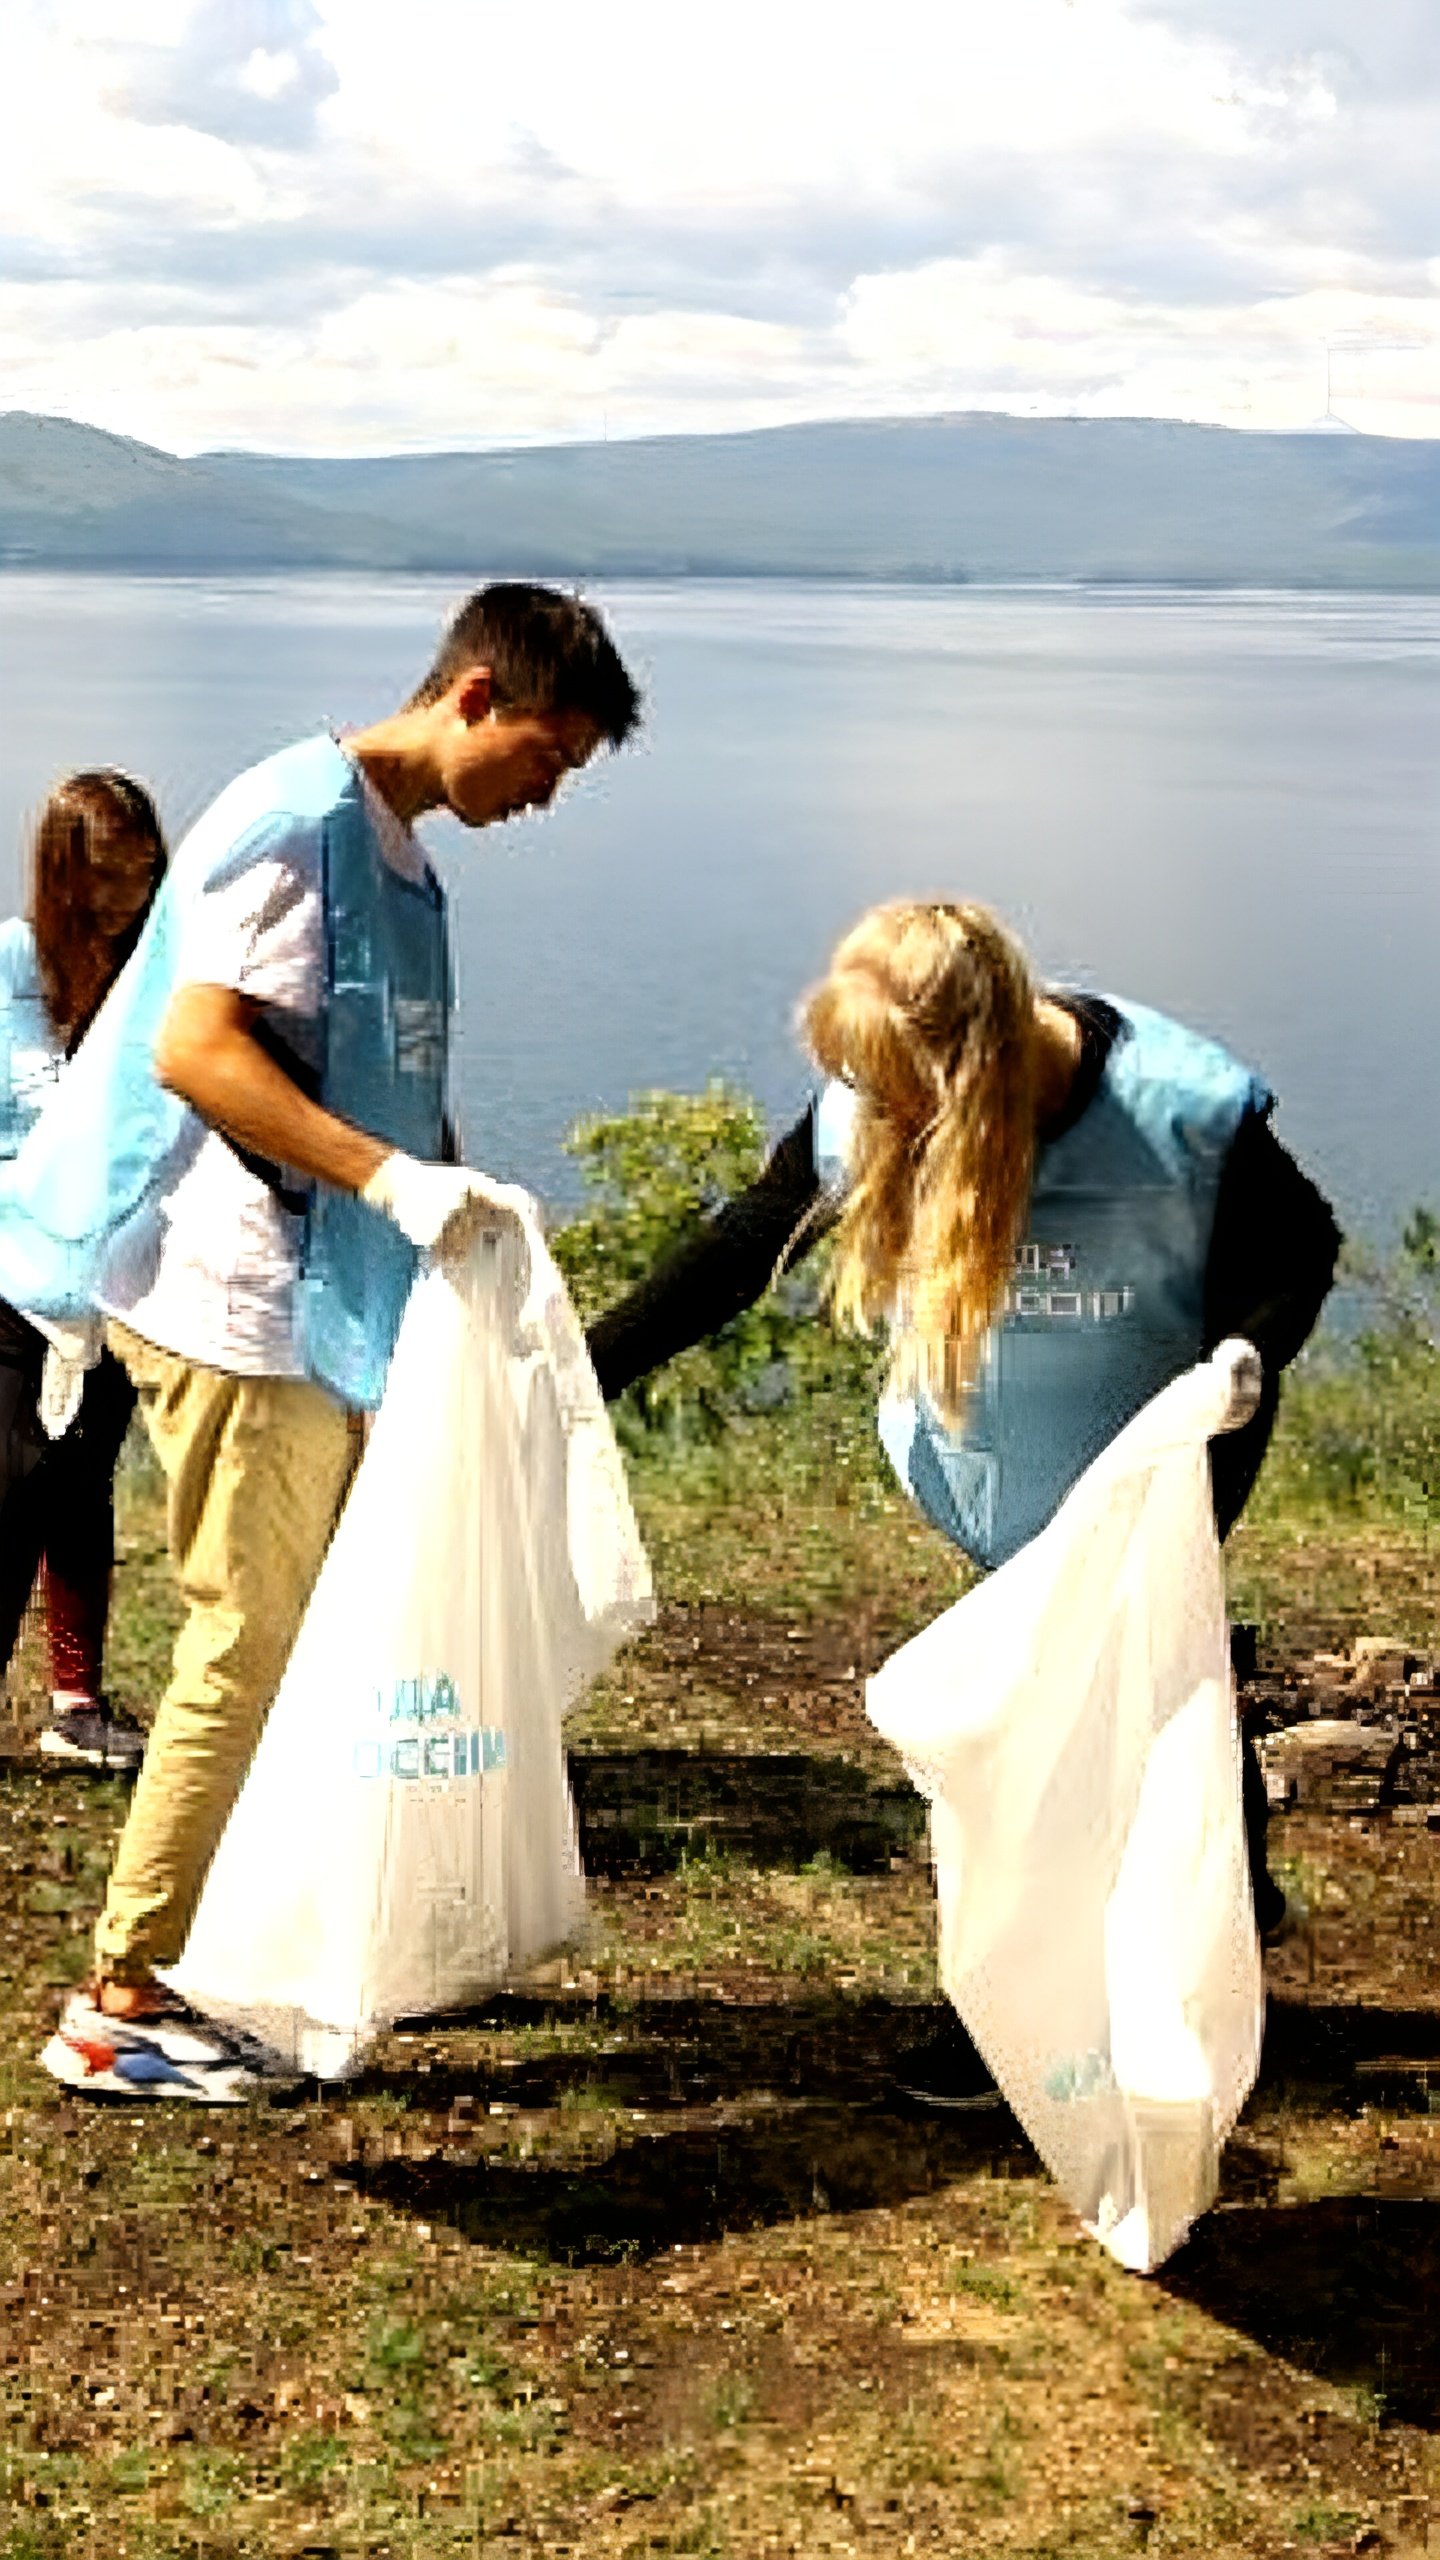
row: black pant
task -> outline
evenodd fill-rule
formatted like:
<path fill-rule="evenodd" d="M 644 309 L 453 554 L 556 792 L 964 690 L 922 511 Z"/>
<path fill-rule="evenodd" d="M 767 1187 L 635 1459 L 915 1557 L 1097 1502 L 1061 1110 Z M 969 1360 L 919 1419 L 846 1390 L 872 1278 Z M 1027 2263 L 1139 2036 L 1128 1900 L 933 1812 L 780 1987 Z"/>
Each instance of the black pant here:
<path fill-rule="evenodd" d="M 40 1334 L 0 1300 L 0 1678 L 9 1665 L 42 1558 L 47 1559 L 73 1635 L 79 1627 L 79 1648 L 89 1667 L 80 1685 L 98 1686 L 113 1551 L 113 1475 L 136 1399 L 124 1368 L 106 1351 L 87 1377 L 79 1412 L 61 1440 L 50 1440 L 39 1419 L 38 1401 L 45 1346 Z"/>

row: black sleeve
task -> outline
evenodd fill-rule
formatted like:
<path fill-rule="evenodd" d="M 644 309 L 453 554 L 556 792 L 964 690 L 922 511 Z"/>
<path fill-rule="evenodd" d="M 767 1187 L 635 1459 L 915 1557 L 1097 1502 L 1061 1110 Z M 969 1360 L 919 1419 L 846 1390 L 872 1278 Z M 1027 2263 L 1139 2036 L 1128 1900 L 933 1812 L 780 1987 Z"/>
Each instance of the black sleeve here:
<path fill-rule="evenodd" d="M 838 1214 L 820 1183 L 815 1157 L 813 1109 L 809 1109 L 778 1143 L 755 1182 L 716 1212 L 701 1229 L 588 1328 L 587 1342 L 606 1401 L 692 1345 L 713 1335 L 762 1295 L 778 1267 L 788 1269 L 803 1256 Z"/>
<path fill-rule="evenodd" d="M 1328 1202 L 1276 1138 L 1262 1113 L 1253 1112 L 1241 1123 L 1222 1174 L 1205 1285 L 1205 1350 L 1234 1334 L 1252 1341 L 1263 1359 L 1264 1383 L 1258 1412 L 1242 1430 L 1221 1436 L 1211 1443 L 1211 1473 L 1219 1534 L 1226 1535 L 1243 1509 L 1268 1446 L 1278 1408 L 1281 1372 L 1296 1356 L 1313 1329 L 1333 1279 L 1342 1236 Z"/>

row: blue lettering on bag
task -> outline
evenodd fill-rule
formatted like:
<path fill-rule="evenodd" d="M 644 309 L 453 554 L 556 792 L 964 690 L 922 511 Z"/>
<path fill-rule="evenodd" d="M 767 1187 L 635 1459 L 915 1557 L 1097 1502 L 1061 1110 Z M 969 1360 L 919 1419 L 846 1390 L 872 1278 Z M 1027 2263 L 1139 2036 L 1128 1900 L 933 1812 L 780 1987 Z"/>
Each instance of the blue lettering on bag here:
<path fill-rule="evenodd" d="M 396 1680 L 388 1693 L 377 1689 L 375 1696 L 376 1713 L 380 1720 L 391 1723 L 424 1724 L 446 1719 L 459 1719 L 462 1711 L 460 1697 L 449 1674 L 411 1675 Z"/>
<path fill-rule="evenodd" d="M 1109 2055 L 1093 2049 L 1081 2055 L 1060 2059 L 1045 2077 L 1045 2094 L 1058 2102 L 1079 2102 L 1114 2091 L 1117 2085 Z"/>
<path fill-rule="evenodd" d="M 486 1776 L 507 1766 L 506 1737 L 501 1728 L 486 1727 L 452 1732 L 410 1732 L 360 1736 L 353 1746 L 354 1773 L 362 1778 L 443 1781 Z"/>

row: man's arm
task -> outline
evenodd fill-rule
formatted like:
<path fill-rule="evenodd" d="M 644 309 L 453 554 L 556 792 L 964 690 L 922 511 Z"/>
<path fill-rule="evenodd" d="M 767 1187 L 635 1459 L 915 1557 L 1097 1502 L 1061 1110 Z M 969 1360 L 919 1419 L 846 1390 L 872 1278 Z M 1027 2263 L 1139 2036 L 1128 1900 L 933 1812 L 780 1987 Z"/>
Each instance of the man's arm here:
<path fill-rule="evenodd" d="M 230 987 L 190 982 L 178 988 L 167 1010 L 155 1047 L 155 1069 L 160 1083 L 186 1101 L 201 1118 L 252 1154 L 344 1191 L 359 1192 L 392 1152 L 386 1144 L 349 1124 L 307 1097 L 253 1033 L 260 1006 Z"/>
<path fill-rule="evenodd" d="M 776 1146 L 756 1181 L 711 1217 L 695 1237 L 687 1241 L 588 1329 L 587 1342 L 603 1394 L 609 1400 L 690 1346 L 716 1333 L 763 1294 L 779 1266 L 788 1269 L 806 1254 L 839 1213 L 823 1192 L 815 1162 L 813 1113 L 809 1108 Z"/>

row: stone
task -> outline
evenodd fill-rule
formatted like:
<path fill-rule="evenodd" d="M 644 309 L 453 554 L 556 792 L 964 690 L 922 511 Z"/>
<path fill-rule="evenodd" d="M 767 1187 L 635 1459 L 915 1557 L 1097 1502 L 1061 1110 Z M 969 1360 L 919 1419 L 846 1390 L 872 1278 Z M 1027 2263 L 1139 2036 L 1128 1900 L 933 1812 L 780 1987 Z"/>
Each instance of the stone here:
<path fill-rule="evenodd" d="M 1390 1798 L 1403 1747 L 1398 1729 L 1390 1725 L 1362 1725 L 1342 1717 L 1318 1717 L 1266 1737 L 1259 1747 L 1268 1798 L 1273 1810 L 1293 1806 L 1311 1810 L 1353 1813 L 1375 1810 Z"/>

